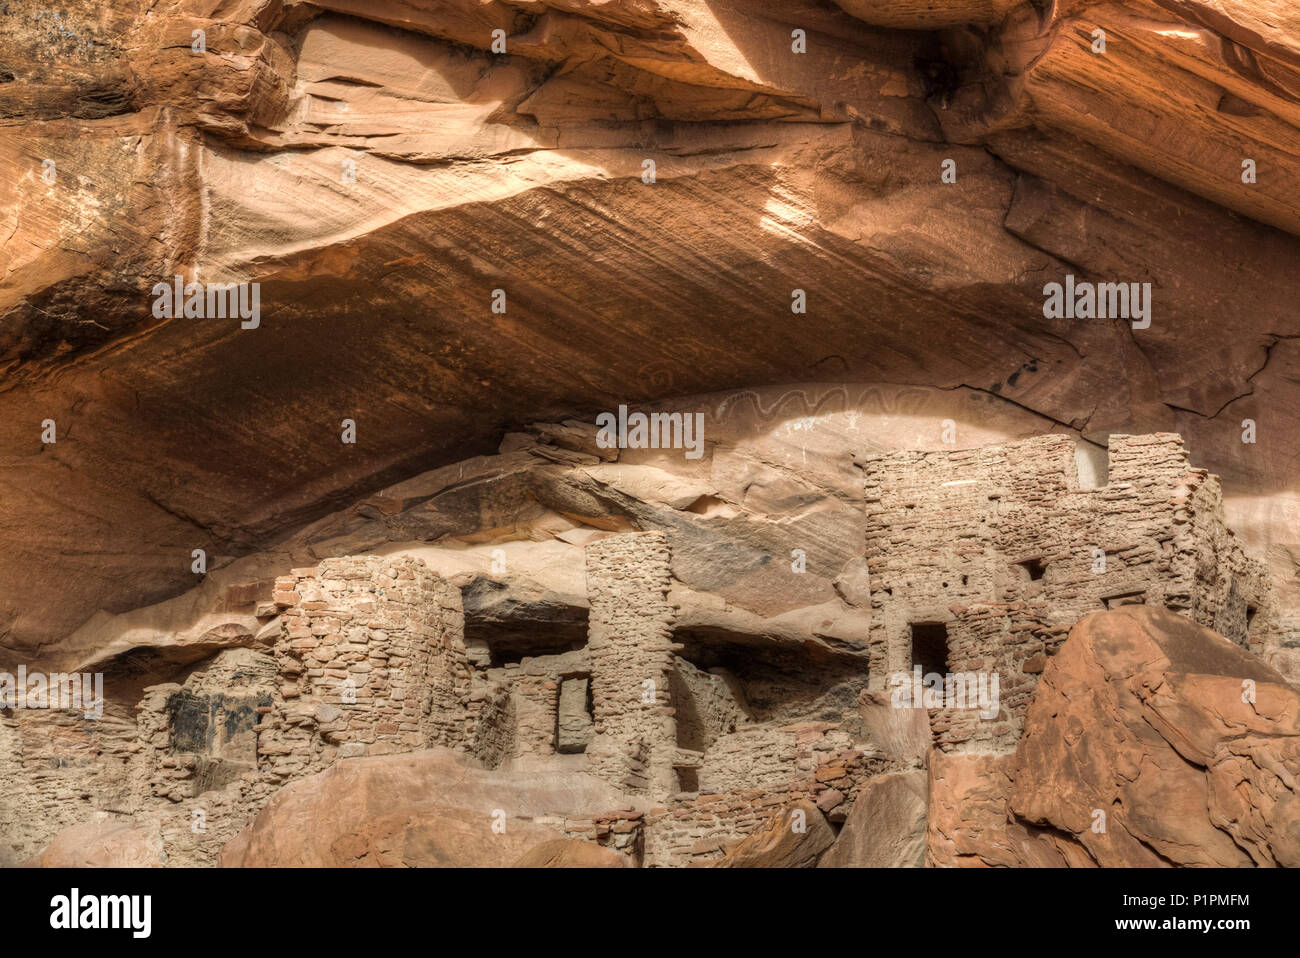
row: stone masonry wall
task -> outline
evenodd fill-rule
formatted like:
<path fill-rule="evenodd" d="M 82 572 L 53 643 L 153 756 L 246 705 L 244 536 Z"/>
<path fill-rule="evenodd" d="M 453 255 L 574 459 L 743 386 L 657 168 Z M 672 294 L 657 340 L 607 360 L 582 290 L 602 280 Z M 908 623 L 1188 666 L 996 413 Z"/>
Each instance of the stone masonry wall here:
<path fill-rule="evenodd" d="M 86 719 L 80 710 L 17 709 L 0 711 L 0 857 L 0 868 L 18 865 L 39 852 L 63 828 L 89 819 L 95 813 L 127 812 L 137 805 L 132 767 L 133 756 L 137 750 L 135 718 L 126 704 L 108 699 L 100 719 Z"/>
<path fill-rule="evenodd" d="M 1047 437 L 1007 446 L 939 453 L 906 451 L 865 457 L 866 549 L 872 607 L 869 665 L 872 688 L 883 689 L 889 674 L 911 671 L 909 623 L 917 621 L 947 622 L 951 617 L 950 607 L 995 600 L 999 582 L 1008 582 L 1012 573 L 995 548 L 999 518 L 1020 502 L 1039 507 L 1056 502 L 1069 488 L 1067 473 L 1074 468 L 1073 449 L 1066 437 Z"/>
<path fill-rule="evenodd" d="M 699 793 L 679 794 L 665 806 L 646 812 L 644 832 L 644 864 L 649 867 L 677 867 L 721 858 L 726 848 L 764 825 L 773 811 L 800 799 L 812 800 L 834 823 L 845 821 L 861 783 L 895 765 L 878 752 L 855 745 L 836 723 L 802 723 L 791 726 L 748 729 L 720 738 L 710 750 L 703 770 L 712 772 L 711 785 L 702 784 Z M 756 768 L 746 768 L 751 759 Z"/>
<path fill-rule="evenodd" d="M 590 604 L 588 651 L 591 657 L 594 734 L 587 752 L 592 773 L 632 792 L 665 796 L 676 791 L 676 728 L 670 696 L 670 678 L 678 646 L 672 642 L 673 611 L 666 601 L 670 578 L 669 552 L 663 532 L 618 535 L 599 540 L 586 547 L 587 586 Z"/>
<path fill-rule="evenodd" d="M 1002 750 L 1013 747 L 1041 667 L 1074 622 L 1090 612 L 1134 602 L 1162 605 L 1183 613 L 1259 653 L 1277 642 L 1279 633 L 1264 565 L 1246 555 L 1224 523 L 1219 479 L 1190 466 L 1181 438 L 1172 434 L 1109 437 L 1107 485 L 1079 489 L 1071 437 L 1044 436 L 999 446 L 948 452 L 898 452 L 864 458 L 868 562 L 873 619 L 870 643 L 871 688 L 879 689 L 913 667 L 912 625 L 942 624 L 948 629 L 945 672 L 998 671 L 1002 709 L 997 719 L 984 721 L 971 709 L 931 712 L 938 746 L 945 750 Z"/>
<path fill-rule="evenodd" d="M 509 738 L 509 745 L 501 758 L 544 757 L 560 752 L 573 753 L 584 751 L 590 737 L 590 717 L 587 712 L 587 694 L 583 684 L 580 702 L 571 693 L 581 684 L 589 681 L 592 668 L 589 650 L 581 649 L 560 653 L 525 657 L 519 662 L 475 671 L 475 689 L 470 698 L 504 697 L 510 704 L 506 713 L 486 717 L 478 724 L 482 734 L 487 735 L 495 729 L 495 734 Z M 581 714 L 561 716 L 562 706 L 566 709 L 577 706 Z M 570 688 L 568 702 L 562 702 L 562 689 Z"/>
<path fill-rule="evenodd" d="M 1276 631 L 1264 567 L 1245 555 L 1223 523 L 1218 478 L 1190 468 L 1181 438 L 1171 434 L 1109 437 L 1109 483 L 1097 489 L 1079 489 L 1070 436 L 1044 436 L 998 446 L 949 452 L 899 452 L 864 458 L 868 560 L 873 620 L 870 649 L 873 688 L 882 688 L 888 675 L 911 669 L 910 626 L 914 623 L 952 623 L 952 608 L 1002 602 L 1043 603 L 1050 626 L 1070 625 L 1089 612 L 1133 601 L 1164 605 L 1222 629 L 1227 637 L 1242 644 L 1267 645 Z M 1250 638 L 1245 627 L 1247 606 L 1254 609 Z"/>
<path fill-rule="evenodd" d="M 1024 715 L 1046 662 L 1068 635 L 1068 626 L 1048 624 L 1044 607 L 1019 602 L 981 604 L 955 610 L 954 626 L 950 631 L 948 667 L 951 673 L 963 675 L 967 681 L 966 707 L 947 707 L 928 710 L 935 746 L 944 751 L 1012 751 L 1020 737 Z M 997 676 L 997 714 L 986 719 L 977 705 L 976 685 L 981 674 L 988 681 Z"/>
<path fill-rule="evenodd" d="M 721 736 L 732 732 L 749 718 L 745 709 L 743 691 L 737 679 L 722 669 L 714 669 L 706 672 L 677 656 L 672 676 L 673 686 L 672 692 L 679 742 L 683 748 L 703 752 Z"/>
<path fill-rule="evenodd" d="M 302 569 L 278 580 L 274 601 L 282 611 L 274 649 L 238 648 L 223 650 L 192 670 L 184 681 L 118 691 L 106 686 L 104 716 L 92 720 L 73 710 L 17 710 L 0 712 L 0 772 L 7 787 L 0 797 L 0 864 L 18 864 L 39 852 L 64 826 L 119 818 L 154 834 L 164 864 L 212 865 L 221 846 L 241 830 L 284 782 L 322 769 L 341 756 L 418 750 L 436 744 L 490 752 L 508 749 L 498 718 L 507 711 L 508 697 L 487 692 L 471 702 L 459 593 L 416 559 L 352 558 L 326 560 L 316 569 Z"/>
<path fill-rule="evenodd" d="M 230 649 L 217 654 L 208 666 L 189 675 L 184 684 L 168 683 L 148 687 L 136 707 L 137 735 L 140 746 L 135 772 L 148 796 L 179 801 L 222 786 L 248 772 L 258 773 L 258 738 L 261 719 L 271 712 L 278 674 L 274 656 L 251 649 Z"/>
<path fill-rule="evenodd" d="M 1224 635 L 1239 640 L 1258 655 L 1265 656 L 1280 643 L 1286 631 L 1279 619 L 1266 567 L 1245 555 L 1224 520 L 1221 487 L 1216 478 L 1196 469 L 1184 481 L 1186 492 L 1180 486 L 1175 495 L 1176 552 L 1172 564 L 1181 581 L 1194 583 L 1189 613 L 1196 622 Z"/>
<path fill-rule="evenodd" d="M 315 771 L 342 757 L 411 751 L 432 745 L 461 746 L 475 737 L 470 716 L 470 670 L 465 653 L 460 592 L 413 558 L 350 557 L 324 560 L 317 569 L 301 569 L 276 581 L 275 602 L 283 609 L 281 637 L 274 651 L 284 681 L 279 692 L 283 701 L 266 720 L 260 747 L 275 774 L 288 778 Z"/>

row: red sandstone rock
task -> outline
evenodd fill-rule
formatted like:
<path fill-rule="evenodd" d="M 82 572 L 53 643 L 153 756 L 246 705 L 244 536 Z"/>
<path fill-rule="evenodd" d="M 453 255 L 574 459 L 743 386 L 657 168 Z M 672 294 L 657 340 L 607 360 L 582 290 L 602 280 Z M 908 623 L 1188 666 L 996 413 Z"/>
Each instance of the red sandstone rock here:
<path fill-rule="evenodd" d="M 228 844 L 220 857 L 225 867 L 300 866 L 358 867 L 363 866 L 508 867 L 539 844 L 564 837 L 561 818 L 567 814 L 589 818 L 592 812 L 618 804 L 618 793 L 586 775 L 557 773 L 507 774 L 485 771 L 450 750 L 438 749 L 406 754 L 340 761 L 323 773 L 298 780 L 281 789 L 247 829 Z M 532 820 L 558 816 L 561 820 L 544 823 Z"/>
<path fill-rule="evenodd" d="M 1024 734 L 1014 758 L 998 760 L 1014 782 L 1005 793 L 1009 809 L 1024 823 L 1045 826 L 1073 839 L 1100 865 L 1296 865 L 1300 817 L 1295 786 L 1300 774 L 1300 692 L 1260 660 L 1184 617 L 1160 609 L 1132 606 L 1084 618 L 1048 664 L 1027 714 Z M 1093 829 L 1099 811 L 1105 813 L 1105 831 Z M 1243 689 L 1253 685 L 1254 702 L 1243 701 Z"/>
<path fill-rule="evenodd" d="M 618 852 L 587 842 L 568 839 L 557 839 L 532 848 L 517 860 L 512 867 L 529 868 L 622 868 L 628 866 L 628 858 Z"/>
<path fill-rule="evenodd" d="M 1279 0 L 1034 4 L 997 0 L 684 3 L 678 0 L 157 4 L 143 20 L 133 2 L 69 0 L 54 18 L 10 6 L 0 36 L 0 224 L 0 446 L 4 499 L 0 538 L 0 658 L 88 659 L 134 632 L 99 618 L 182 596 L 197 584 L 187 557 L 201 546 L 215 562 L 269 550 L 340 503 L 357 502 L 348 535 L 387 542 L 395 502 L 377 494 L 428 469 L 494 449 L 505 428 L 630 394 L 642 401 L 746 387 L 712 404 L 725 420 L 752 401 L 768 428 L 717 451 L 712 473 L 623 478 L 699 518 L 786 508 L 813 556 L 849 537 L 830 491 L 783 466 L 822 460 L 829 428 L 884 449 L 930 443 L 928 422 L 952 418 L 966 441 L 1073 428 L 1090 434 L 1181 430 L 1200 462 L 1226 477 L 1234 522 L 1292 581 L 1296 430 L 1271 430 L 1267 456 L 1238 440 L 1243 417 L 1294 421 L 1300 388 L 1285 372 L 1296 356 L 1297 205 L 1296 11 Z M 778 590 L 774 569 L 722 568 L 703 544 L 683 572 L 697 593 L 725 585 L 728 618 L 794 616 L 766 628 L 814 635 L 849 555 Z M 1042 283 L 1072 271 L 1158 283 L 1157 319 L 1138 341 L 1119 323 L 1042 321 Z M 209 322 L 159 322 L 148 308 L 152 283 L 180 274 L 261 282 L 266 322 L 249 331 Z M 215 647 L 203 616 L 216 605 L 256 630 L 241 577 L 148 621 L 157 641 Z M 461 535 L 513 526 L 493 512 L 531 496 L 467 496 L 400 525 L 413 537 L 462 518 Z M 573 417 L 538 433 L 551 463 L 584 464 L 603 453 Z M 575 493 L 560 511 L 613 527 L 629 520 Z M 889 425 L 829 425 L 826 413 L 856 410 L 862 394 Z M 646 115 L 657 117 L 658 182 L 641 183 Z M 408 315 L 413 301 L 440 305 L 383 336 L 358 316 Z M 817 326 L 778 322 L 795 287 L 806 289 Z M 311 557 L 304 542 L 261 559 L 252 580 Z M 510 311 L 497 323 L 480 322 L 497 281 L 510 288 Z M 335 432 L 344 412 L 360 424 L 360 443 L 344 450 Z M 59 423 L 59 443 L 41 445 L 37 427 L 47 417 Z M 1224 291 L 1233 291 L 1233 335 L 1223 335 Z M 495 28 L 511 34 L 508 56 L 489 50 Z M 1097 27 L 1111 35 L 1104 57 L 1089 49 Z M 807 53 L 790 49 L 794 26 L 806 31 Z M 1259 164 L 1257 183 L 1240 176 L 1246 158 Z M 944 160 L 956 163 L 956 183 L 939 181 Z"/>
<path fill-rule="evenodd" d="M 1007 806 L 1007 794 L 1011 784 L 1007 772 L 1011 757 L 986 754 L 947 754 L 937 751 L 931 753 L 928 831 L 926 858 L 928 864 L 938 867 L 1056 867 L 1092 864 L 1082 850 L 1048 832 L 1034 834 L 1011 816 Z"/>
<path fill-rule="evenodd" d="M 767 868 L 814 867 L 822 853 L 835 842 L 835 834 L 819 809 L 811 802 L 803 800 L 784 807 L 772 816 L 765 827 L 727 849 L 724 857 L 709 865 L 718 868 Z"/>
<path fill-rule="evenodd" d="M 964 448 L 1035 434 L 1185 433 L 1196 463 L 1223 474 L 1231 525 L 1270 563 L 1284 623 L 1300 621 L 1293 465 L 1300 454 L 1297 299 L 1300 18 L 1284 0 L 841 1 L 497 0 L 168 3 L 68 0 L 57 19 L 18 3 L 0 17 L 0 665 L 113 665 L 111 761 L 89 770 L 41 767 L 41 756 L 85 749 L 85 731 L 0 719 L 0 776 L 79 795 L 25 835 L 34 788 L 0 798 L 0 830 L 25 859 L 55 827 L 129 792 L 127 755 L 171 749 L 164 724 L 133 737 L 136 704 L 149 722 L 166 712 L 157 689 L 220 650 L 277 641 L 279 609 L 321 612 L 283 571 L 347 553 L 418 551 L 461 589 L 475 625 L 524 644 L 582 637 L 589 610 L 580 550 L 607 532 L 671 530 L 673 626 L 684 635 L 793 659 L 803 680 L 829 661 L 859 665 L 874 620 L 853 451 L 944 448 L 936 426 L 951 418 Z M 1271 674 L 1249 715 L 1217 663 L 1118 662 L 1126 651 L 1098 644 L 1061 665 L 1018 757 L 933 756 L 930 857 L 943 864 L 1295 862 L 1293 708 Z M 445 803 L 402 785 L 337 813 L 288 790 L 266 821 L 295 808 L 324 830 L 281 848 L 266 824 L 229 846 L 235 858 L 391 863 L 499 860 L 512 841 L 485 845 L 452 775 L 434 789 Z M 705 458 L 601 449 L 584 419 L 504 429 L 605 404 L 613 397 L 709 410 Z M 1156 283 L 1156 322 L 1140 333 L 1121 322 L 1044 322 L 1041 284 L 1073 272 Z M 266 315 L 259 329 L 158 318 L 148 307 L 152 283 L 176 275 L 261 282 Z M 383 667 L 338 659 L 298 662 L 343 634 L 289 626 L 275 694 L 291 701 Z M 591 751 L 636 787 L 687 788 L 709 742 L 684 750 Z M 282 736 L 360 750 L 331 717 L 293 713 L 278 701 L 257 733 L 262 761 L 293 756 Z M 190 755 L 161 762 L 151 802 L 214 798 L 213 767 Z M 721 762 L 733 788 L 713 803 L 738 830 L 789 793 L 744 787 L 745 754 Z M 894 758 L 919 759 L 925 715 L 872 714 L 862 722 Z M 121 825 L 88 835 L 91 860 L 152 860 L 150 827 Z M 557 675 L 521 687 L 523 742 L 542 749 L 554 733 L 547 705 Z M 1056 637 L 1021 629 L 1024 676 L 1052 673 Z M 381 721 L 375 751 L 427 745 L 420 722 Z M 747 715 L 743 699 L 689 727 L 703 740 L 731 733 Z M 595 692 L 629 713 L 610 727 L 640 728 L 637 689 L 617 681 Z M 1162 492 L 1173 525 L 1187 524 L 1195 481 Z M 1092 838 L 1089 802 L 1119 802 L 1106 839 Z M 1300 676 L 1296 649 L 1265 650 L 1283 676 Z M 808 322 L 784 322 L 796 286 L 809 294 Z M 511 696 L 477 688 L 473 702 L 498 717 Z M 809 777 L 851 788 L 840 757 Z M 509 313 L 484 321 L 497 282 L 510 292 Z M 1244 417 L 1270 424 L 1259 445 L 1238 441 Z M 338 443 L 338 418 L 359 422 L 359 444 Z M 967 748 L 981 741 L 949 724 L 944 743 Z M 799 757 L 824 731 L 813 724 L 795 734 Z M 1164 519 L 1145 560 L 1165 562 Z M 510 35 L 508 56 L 487 49 L 495 28 Z M 38 442 L 44 418 L 58 421 L 58 443 Z M 639 178 L 649 151 L 660 165 L 654 185 Z M 190 571 L 192 548 L 211 559 L 206 576 Z M 951 557 L 972 562 L 980 547 L 961 542 Z M 1094 29 L 1108 32 L 1106 54 L 1089 49 Z M 1003 721 L 989 729 L 999 744 L 1018 729 Z M 794 26 L 806 31 L 807 53 L 790 49 Z M 782 776 L 787 752 L 767 753 Z"/>
<path fill-rule="evenodd" d="M 26 864 L 33 867 L 56 868 L 104 867 L 111 868 L 140 867 L 162 867 L 167 861 L 163 846 L 163 839 L 156 821 L 139 823 L 111 819 L 106 821 L 92 821 L 63 830 L 47 848 Z"/>
<path fill-rule="evenodd" d="M 818 867 L 920 867 L 925 863 L 928 777 L 924 768 L 887 773 L 870 779 L 858 789 L 853 806 L 834 844 L 818 863 Z"/>

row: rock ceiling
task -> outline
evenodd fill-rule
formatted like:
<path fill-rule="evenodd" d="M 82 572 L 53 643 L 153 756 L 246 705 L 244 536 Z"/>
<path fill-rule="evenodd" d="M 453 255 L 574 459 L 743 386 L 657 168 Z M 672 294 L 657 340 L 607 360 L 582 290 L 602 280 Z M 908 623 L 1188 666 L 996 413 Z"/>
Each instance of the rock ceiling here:
<path fill-rule="evenodd" d="M 547 513 L 615 524 L 563 482 L 522 494 L 537 514 L 498 516 L 485 494 L 433 527 L 401 528 L 394 516 L 462 487 L 466 467 L 496 481 L 519 470 L 507 437 L 538 421 L 591 420 L 601 410 L 706 394 L 734 470 L 653 481 L 703 483 L 706 510 L 798 519 L 803 534 L 855 556 L 844 447 L 937 444 L 939 420 L 953 418 L 963 444 L 1061 430 L 1098 443 L 1114 432 L 1181 431 L 1197 464 L 1223 475 L 1230 522 L 1270 565 L 1293 612 L 1300 412 L 1300 8 L 1282 0 L 826 2 L 735 0 L 216 0 L 10 2 L 0 11 L 0 658 L 68 662 L 144 644 L 104 618 L 171 599 L 151 628 L 205 635 L 199 613 L 251 602 L 236 588 L 332 536 L 376 542 L 478 535 L 483 542 Z M 1152 284 L 1152 323 L 1043 317 L 1043 286 L 1066 278 Z M 173 278 L 260 283 L 261 323 L 156 317 L 150 289 Z M 761 580 L 730 596 L 751 614 L 772 617 L 831 598 L 832 569 L 805 595 L 765 605 Z M 811 450 L 790 433 L 801 417 L 861 411 L 862 421 L 825 427 Z M 218 573 L 197 593 L 189 555 L 201 547 Z M 589 495 L 616 499 L 610 476 L 587 478 Z M 356 423 L 356 444 L 339 443 L 342 420 Z M 792 291 L 805 291 L 807 312 L 791 312 Z M 41 442 L 44 420 L 56 422 L 57 443 Z M 1241 442 L 1245 419 L 1256 422 L 1257 443 Z"/>

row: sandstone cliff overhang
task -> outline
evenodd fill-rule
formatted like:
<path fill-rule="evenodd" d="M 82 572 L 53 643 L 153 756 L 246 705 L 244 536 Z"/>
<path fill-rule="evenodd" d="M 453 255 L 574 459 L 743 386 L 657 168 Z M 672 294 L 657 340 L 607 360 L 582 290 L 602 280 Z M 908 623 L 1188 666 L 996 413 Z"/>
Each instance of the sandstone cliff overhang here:
<path fill-rule="evenodd" d="M 1295 418 L 1296 182 L 1300 28 L 1289 5 L 1253 0 L 1013 3 L 709 2 L 290 2 L 181 5 L 75 1 L 56 11 L 12 1 L 0 13 L 0 470 L 0 651 L 15 662 L 56 650 L 97 612 L 119 613 L 186 592 L 194 548 L 222 563 L 269 547 L 343 504 L 431 468 L 495 449 L 503 432 L 541 418 L 590 417 L 619 405 L 738 387 L 828 381 L 932 387 L 988 401 L 951 412 L 967 428 L 1025 409 L 1095 442 L 1112 433 L 1181 432 L 1203 466 L 1222 476 L 1232 521 L 1293 589 Z M 1152 284 L 1152 324 L 1042 317 L 1042 286 L 1066 278 Z M 260 325 L 153 316 L 148 291 L 172 278 L 260 283 Z M 356 444 L 338 442 L 343 419 L 357 423 Z M 791 313 L 792 291 L 805 292 L 807 313 Z M 1245 420 L 1258 424 L 1258 442 L 1241 442 Z"/>

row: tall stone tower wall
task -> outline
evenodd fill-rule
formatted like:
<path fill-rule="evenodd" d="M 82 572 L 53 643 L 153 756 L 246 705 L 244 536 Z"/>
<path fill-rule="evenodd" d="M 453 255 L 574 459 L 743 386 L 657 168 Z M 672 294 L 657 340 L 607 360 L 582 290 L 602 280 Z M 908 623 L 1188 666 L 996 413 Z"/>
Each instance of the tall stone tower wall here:
<path fill-rule="evenodd" d="M 673 612 L 666 599 L 670 583 L 669 551 L 664 533 L 654 532 L 613 536 L 588 545 L 585 551 L 590 614 L 589 628 L 594 736 L 587 751 L 593 773 L 629 791 L 664 795 L 678 790 L 674 768 L 677 747 L 676 724 L 670 694 L 675 648 L 672 637 Z"/>

